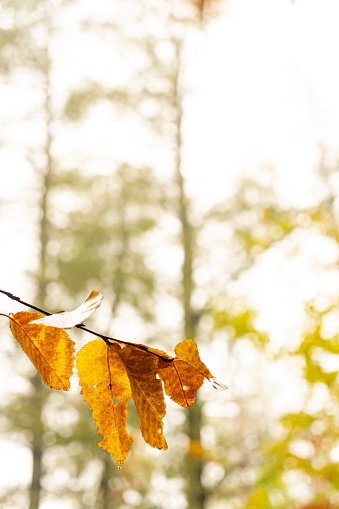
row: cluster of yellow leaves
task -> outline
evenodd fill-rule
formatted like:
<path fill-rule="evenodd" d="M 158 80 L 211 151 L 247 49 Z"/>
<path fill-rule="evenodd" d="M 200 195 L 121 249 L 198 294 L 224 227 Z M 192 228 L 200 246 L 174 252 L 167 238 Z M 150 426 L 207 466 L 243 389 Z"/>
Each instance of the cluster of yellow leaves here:
<path fill-rule="evenodd" d="M 88 343 L 79 351 L 76 362 L 82 394 L 92 410 L 92 414 L 99 429 L 97 433 L 104 437 L 98 445 L 110 453 L 121 467 L 132 446 L 133 438 L 126 431 L 128 401 L 133 399 L 137 410 L 141 432 L 146 443 L 158 449 L 167 449 L 167 445 L 163 432 L 163 418 L 166 412 L 164 392 L 175 402 L 183 407 L 191 406 L 195 400 L 195 395 L 206 377 L 217 389 L 225 389 L 222 383 L 217 382 L 200 358 L 196 344 L 190 339 L 178 344 L 175 348 L 175 358 L 164 352 L 144 345 L 113 340 L 109 341 L 95 340 Z M 73 312 L 56 314 L 44 318 L 41 314 L 30 312 L 21 312 L 9 315 L 11 331 L 40 374 L 44 383 L 53 388 L 67 391 L 70 387 L 70 379 L 74 363 L 74 343 L 62 327 L 66 324 L 76 327 L 78 320 L 74 316 L 84 317 L 83 305 L 87 303 L 91 306 L 91 312 L 99 306 L 102 298 L 98 298 L 98 292 L 91 292 L 82 305 Z"/>
<path fill-rule="evenodd" d="M 176 358 L 172 358 L 164 352 L 140 345 L 114 343 L 109 345 L 97 340 L 87 343 L 80 351 L 77 357 L 77 367 L 84 398 L 90 405 L 99 428 L 98 432 L 105 438 L 98 444 L 114 456 L 120 467 L 132 446 L 133 438 L 126 433 L 127 409 L 128 400 L 133 399 L 138 413 L 141 432 L 146 443 L 158 449 L 167 449 L 167 444 L 164 436 L 162 419 L 166 412 L 164 392 L 175 402 L 184 407 L 192 405 L 195 399 L 195 394 L 201 386 L 205 378 L 212 379 L 211 373 L 200 360 L 196 344 L 190 339 L 178 344 L 175 349 Z"/>

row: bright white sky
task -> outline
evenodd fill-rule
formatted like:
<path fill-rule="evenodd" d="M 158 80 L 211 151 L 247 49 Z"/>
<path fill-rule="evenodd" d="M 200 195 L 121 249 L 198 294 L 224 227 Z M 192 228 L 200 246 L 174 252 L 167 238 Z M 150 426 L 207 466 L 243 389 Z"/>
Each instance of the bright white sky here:
<path fill-rule="evenodd" d="M 335 0 L 296 0 L 294 4 L 286 0 L 228 0 L 223 15 L 209 25 L 206 33 L 197 37 L 191 46 L 198 56 L 190 69 L 194 92 L 187 100 L 186 134 L 187 149 L 184 162 L 190 189 L 203 207 L 223 198 L 231 191 L 234 180 L 245 174 L 255 174 L 264 165 L 271 165 L 279 178 L 279 191 L 288 204 L 302 207 L 310 205 L 321 192 L 311 174 L 319 159 L 319 146 L 324 145 L 336 152 L 339 147 L 339 73 L 337 68 L 339 3 Z M 321 263 L 333 263 L 338 255 L 335 245 L 305 238 L 300 241 L 305 255 L 291 262 L 279 249 L 270 257 L 264 258 L 257 272 L 247 280 L 247 291 L 254 307 L 261 308 L 260 323 L 280 344 L 286 342 L 286 336 L 295 337 L 301 326 L 302 301 L 315 297 L 319 291 L 336 293 L 338 286 L 338 276 L 334 271 L 325 279 L 314 274 L 312 260 Z"/>
<path fill-rule="evenodd" d="M 204 33 L 191 37 L 189 54 L 193 55 L 187 73 L 191 93 L 185 101 L 184 139 L 185 143 L 184 166 L 188 187 L 202 208 L 224 198 L 230 191 L 233 179 L 245 171 L 253 174 L 264 164 L 271 164 L 278 172 L 282 191 L 286 199 L 301 205 L 307 204 L 315 191 L 310 173 L 319 155 L 318 144 L 323 143 L 337 151 L 339 128 L 339 73 L 337 69 L 339 41 L 339 2 L 335 0 L 295 0 L 294 6 L 289 0 L 227 0 L 223 14 L 216 20 L 211 22 Z M 20 289 L 22 274 L 18 274 L 18 267 L 25 256 L 18 250 L 10 249 L 1 253 L 1 279 L 5 288 L 24 297 Z M 20 199 L 24 185 L 16 178 L 15 159 L 2 164 L 2 188 L 0 196 Z M 23 482 L 30 468 L 30 457 L 21 456 L 22 460 L 10 469 L 7 463 L 0 462 L 0 483 L 16 482 L 21 474 Z M 275 280 L 270 273 L 266 283 L 261 282 L 261 292 L 252 292 L 259 306 L 266 306 L 266 323 L 272 312 L 263 296 L 273 295 Z M 10 241 L 13 231 L 8 223 L 1 221 L 0 234 L 4 244 Z M 29 242 L 24 229 L 17 226 L 15 231 L 23 246 Z M 52 504 L 44 509 L 57 509 Z M 295 274 L 304 269 L 295 267 Z"/>
<path fill-rule="evenodd" d="M 308 175 L 318 156 L 317 145 L 321 142 L 337 149 L 339 129 L 339 74 L 337 66 L 339 3 L 335 0 L 296 0 L 294 6 L 289 0 L 227 0 L 224 15 L 210 24 L 205 34 L 196 45 L 201 48 L 197 52 L 196 65 L 192 67 L 192 80 L 195 84 L 195 91 L 188 103 L 187 136 L 188 148 L 186 163 L 197 178 L 191 179 L 193 189 L 201 197 L 202 191 L 208 201 L 224 196 L 228 176 L 238 175 L 244 171 L 256 171 L 263 164 L 271 164 L 282 177 L 282 188 L 289 197 L 299 203 L 307 199 L 310 184 Z"/>

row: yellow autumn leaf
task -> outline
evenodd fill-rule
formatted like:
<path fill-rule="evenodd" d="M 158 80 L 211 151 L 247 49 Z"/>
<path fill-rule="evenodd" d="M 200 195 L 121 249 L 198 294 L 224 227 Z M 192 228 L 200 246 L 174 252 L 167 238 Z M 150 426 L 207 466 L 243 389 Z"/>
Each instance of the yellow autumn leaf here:
<path fill-rule="evenodd" d="M 41 376 L 44 383 L 53 388 L 67 391 L 70 387 L 70 378 L 72 374 L 74 359 L 75 344 L 64 330 L 54 327 L 49 327 L 39 324 L 29 324 L 33 320 L 38 319 L 44 315 L 32 312 L 21 312 L 9 315 L 11 332 L 33 364 Z"/>
<path fill-rule="evenodd" d="M 81 392 L 84 396 L 84 401 L 88 402 L 94 418 L 99 429 L 97 433 L 102 435 L 104 439 L 97 444 L 114 456 L 120 468 L 132 447 L 133 439 L 126 431 L 128 399 L 132 399 L 130 383 L 124 365 L 115 347 L 120 345 L 109 345 L 99 340 L 95 340 L 88 343 L 78 352 L 76 364 L 81 388 Z"/>

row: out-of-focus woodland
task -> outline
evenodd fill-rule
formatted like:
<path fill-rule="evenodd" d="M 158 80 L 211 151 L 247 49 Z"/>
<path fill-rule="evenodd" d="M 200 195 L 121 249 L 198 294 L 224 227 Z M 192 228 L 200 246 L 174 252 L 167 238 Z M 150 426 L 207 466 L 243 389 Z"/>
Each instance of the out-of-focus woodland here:
<path fill-rule="evenodd" d="M 0 444 L 13 444 L 13 455 L 0 457 L 2 471 L 28 453 L 31 460 L 27 481 L 0 483 L 0 507 L 22 509 L 112 509 L 251 509 L 330 509 L 339 507 L 339 417 L 338 384 L 339 324 L 338 291 L 338 163 L 324 148 L 314 172 L 320 191 L 308 207 L 289 206 L 280 196 L 273 169 L 258 168 L 257 178 L 239 178 L 231 195 L 225 187 L 225 199 L 202 212 L 188 191 L 183 164 L 185 98 L 191 93 L 185 81 L 189 37 L 202 33 L 221 8 L 218 2 L 116 0 L 95 2 L 50 0 L 0 0 L 0 49 L 1 93 L 13 108 L 5 109 L 0 150 L 16 168 L 1 168 L 2 189 L 0 203 L 3 259 L 12 260 L 12 268 L 1 263 L 1 272 L 24 270 L 22 279 L 13 274 L 14 288 L 3 288 L 51 312 L 76 306 L 92 288 L 105 294 L 104 303 L 91 322 L 99 332 L 170 351 L 178 341 L 193 337 L 209 367 L 229 388 L 226 394 L 214 392 L 205 384 L 192 408 L 179 409 L 169 403 L 164 425 L 169 447 L 167 452 L 147 450 L 139 434 L 135 409 L 129 405 L 128 427 L 137 439 L 121 471 L 110 455 L 97 447 L 94 423 L 78 389 L 76 372 L 69 394 L 46 388 L 3 323 L 1 327 L 0 363 L 4 385 L 0 406 Z M 318 290 L 300 306 L 299 327 L 277 346 L 258 324 L 258 312 L 242 292 L 244 282 L 259 267 L 264 277 L 266 259 L 279 257 L 282 279 L 290 266 L 307 266 L 315 277 Z M 291 386 L 291 401 L 281 401 L 280 385 L 270 383 L 268 373 L 282 368 L 285 377 L 295 379 L 296 389 Z M 20 200 L 5 195 L 12 178 L 22 190 Z M 1 297 L 2 312 L 18 311 L 21 307 Z M 79 349 L 89 338 L 78 331 L 71 331 Z M 318 256 L 314 246 L 321 246 L 327 257 Z"/>

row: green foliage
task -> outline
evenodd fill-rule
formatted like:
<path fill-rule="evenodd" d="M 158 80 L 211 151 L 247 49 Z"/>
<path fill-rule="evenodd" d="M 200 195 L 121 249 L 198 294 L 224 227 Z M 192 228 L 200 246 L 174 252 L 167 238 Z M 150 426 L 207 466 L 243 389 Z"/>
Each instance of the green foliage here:
<path fill-rule="evenodd" d="M 300 505 L 300 509 L 327 508 L 337 507 L 339 493 L 338 474 L 339 461 L 338 454 L 338 445 L 339 425 L 338 371 L 336 367 L 339 351 L 339 338 L 336 325 L 338 316 L 338 296 L 326 296 L 325 292 L 312 302 L 305 303 L 305 315 L 302 332 L 298 343 L 288 349 L 284 348 L 279 356 L 287 356 L 291 359 L 298 359 L 301 370 L 301 375 L 305 384 L 305 395 L 299 411 L 283 415 L 280 420 L 280 427 L 276 429 L 273 437 L 261 446 L 265 452 L 262 458 L 262 466 L 253 490 L 253 497 L 263 486 L 268 494 L 276 491 L 281 502 L 278 506 L 284 509 L 299 507 L 295 496 L 296 490 L 293 486 L 303 483 L 308 493 L 309 504 Z M 338 246 L 338 221 L 335 206 L 335 195 L 333 187 L 338 168 L 330 169 L 322 168 L 320 184 L 327 186 L 328 194 L 322 201 L 314 206 L 297 213 L 295 223 L 299 225 L 296 233 L 302 229 L 334 240 Z M 322 273 L 335 267 L 320 267 Z M 247 498 L 250 503 L 252 494 Z"/>
<path fill-rule="evenodd" d="M 268 335 L 261 331 L 259 331 L 255 325 L 255 319 L 257 314 L 254 310 L 247 308 L 243 305 L 241 305 L 242 310 L 232 309 L 232 305 L 230 302 L 228 306 L 222 309 L 216 308 L 212 309 L 212 315 L 214 322 L 214 327 L 216 331 L 225 329 L 229 337 L 229 342 L 230 346 L 240 338 L 244 339 L 245 338 L 250 340 L 256 346 L 263 349 L 269 341 Z"/>
<path fill-rule="evenodd" d="M 272 173 L 270 170 L 269 175 L 269 179 L 264 183 L 255 180 L 244 179 L 239 182 L 236 190 L 227 203 L 216 206 L 209 215 L 212 219 L 226 221 L 232 224 L 234 235 L 234 239 L 238 245 L 238 252 L 248 256 L 248 263 L 253 263 L 256 256 L 269 248 L 277 242 L 281 241 L 299 226 L 298 216 L 295 210 L 286 208 L 280 205 L 277 193 L 274 192 Z"/>
<path fill-rule="evenodd" d="M 77 172 L 68 172 L 63 175 L 58 175 L 54 182 L 53 200 L 55 204 L 50 221 L 50 230 L 53 234 L 55 249 L 49 259 L 49 263 L 57 269 L 59 277 L 76 295 L 88 290 L 88 284 L 94 285 L 99 284 L 114 297 L 111 308 L 115 310 L 120 303 L 124 302 L 141 311 L 144 318 L 151 319 L 154 306 L 151 296 L 154 289 L 154 275 L 151 269 L 146 263 L 146 247 L 143 240 L 157 227 L 156 218 L 160 219 L 162 203 L 164 199 L 162 191 L 151 170 L 147 168 L 139 169 L 124 165 L 109 177 L 99 176 L 84 178 Z M 58 203 L 64 194 L 71 197 L 72 202 L 79 204 L 67 213 L 58 210 Z"/>

